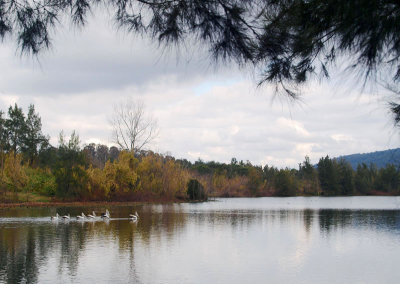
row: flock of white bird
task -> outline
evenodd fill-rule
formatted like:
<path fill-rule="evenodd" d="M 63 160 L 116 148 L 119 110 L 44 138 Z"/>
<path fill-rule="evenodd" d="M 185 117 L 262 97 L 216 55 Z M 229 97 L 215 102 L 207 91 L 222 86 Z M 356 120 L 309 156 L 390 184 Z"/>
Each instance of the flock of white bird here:
<path fill-rule="evenodd" d="M 101 213 L 101 216 L 97 216 L 95 212 L 93 211 L 92 210 L 92 214 L 85 215 L 82 211 L 81 215 L 76 216 L 76 219 L 79 220 L 85 220 L 85 219 L 89 220 L 93 220 L 97 218 L 106 219 L 110 219 L 110 214 L 108 210 L 107 209 L 105 213 Z M 62 219 L 67 220 L 71 219 L 70 214 L 61 216 L 57 212 L 55 216 L 51 216 L 51 220 L 55 220 Z M 137 212 L 134 213 L 136 214 L 129 214 L 128 220 L 137 221 L 139 218 L 139 216 Z"/>

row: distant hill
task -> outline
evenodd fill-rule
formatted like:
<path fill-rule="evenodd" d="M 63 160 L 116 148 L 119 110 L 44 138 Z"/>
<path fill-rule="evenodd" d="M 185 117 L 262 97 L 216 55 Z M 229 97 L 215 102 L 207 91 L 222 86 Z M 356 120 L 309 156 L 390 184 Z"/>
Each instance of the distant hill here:
<path fill-rule="evenodd" d="M 369 153 L 359 154 L 353 154 L 349 155 L 341 156 L 336 159 L 342 158 L 349 162 L 354 169 L 356 169 L 358 164 L 364 163 L 368 165 L 371 163 L 373 163 L 379 168 L 385 167 L 387 164 L 391 164 L 400 165 L 400 148 L 392 149 L 382 151 L 378 151 Z"/>

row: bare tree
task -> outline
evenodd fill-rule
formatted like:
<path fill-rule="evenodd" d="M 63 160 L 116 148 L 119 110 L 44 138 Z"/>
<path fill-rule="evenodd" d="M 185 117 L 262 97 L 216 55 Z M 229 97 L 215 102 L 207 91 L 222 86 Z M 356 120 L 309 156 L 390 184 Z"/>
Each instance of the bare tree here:
<path fill-rule="evenodd" d="M 129 99 L 124 102 L 114 106 L 114 110 L 111 122 L 113 129 L 113 139 L 116 144 L 123 149 L 134 152 L 138 152 L 142 150 L 156 138 L 157 138 L 159 131 L 157 120 L 150 114 L 145 112 L 145 105 L 143 101 L 139 100 L 135 101 L 133 99 Z"/>

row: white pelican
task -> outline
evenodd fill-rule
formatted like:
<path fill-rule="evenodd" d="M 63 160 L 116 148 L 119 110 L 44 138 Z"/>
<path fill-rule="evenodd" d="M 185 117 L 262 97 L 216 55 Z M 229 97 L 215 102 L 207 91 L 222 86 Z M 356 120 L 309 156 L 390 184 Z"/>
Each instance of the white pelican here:
<path fill-rule="evenodd" d="M 58 220 L 59 219 L 59 215 L 57 212 L 55 216 L 51 216 L 51 220 Z"/>
<path fill-rule="evenodd" d="M 86 217 L 84 213 L 82 211 L 81 215 L 79 215 L 75 218 L 82 220 L 86 218 L 84 217 Z"/>
<path fill-rule="evenodd" d="M 70 219 L 70 214 L 62 216 L 63 219 Z"/>
<path fill-rule="evenodd" d="M 135 214 L 131 214 L 129 215 L 129 219 L 134 221 L 138 220 L 139 216 L 137 212 L 135 210 Z"/>
<path fill-rule="evenodd" d="M 87 217 L 92 219 L 96 218 L 96 215 L 94 211 L 92 211 L 92 215 L 90 214 L 87 215 Z"/>
<path fill-rule="evenodd" d="M 109 219 L 110 218 L 110 214 L 107 208 L 106 212 L 101 214 L 101 218 L 108 218 Z"/>

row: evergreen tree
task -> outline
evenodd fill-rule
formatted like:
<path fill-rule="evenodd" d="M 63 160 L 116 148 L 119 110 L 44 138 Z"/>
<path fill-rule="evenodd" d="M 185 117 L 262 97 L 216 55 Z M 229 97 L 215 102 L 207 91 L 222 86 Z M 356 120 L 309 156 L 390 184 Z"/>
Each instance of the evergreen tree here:
<path fill-rule="evenodd" d="M 318 173 L 320 184 L 324 194 L 329 195 L 333 195 L 340 194 L 339 177 L 339 175 L 336 162 L 329 158 L 329 156 L 324 157 L 326 158 L 322 158 L 319 160 L 318 167 Z"/>
<path fill-rule="evenodd" d="M 208 198 L 203 186 L 197 179 L 190 179 L 190 180 L 187 185 L 187 194 L 190 200 L 205 200 Z"/>
<path fill-rule="evenodd" d="M 394 194 L 398 194 L 400 191 L 400 174 L 398 169 L 392 164 L 391 164 L 386 167 L 379 170 L 377 178 L 375 185 L 377 190 L 386 192 Z"/>
<path fill-rule="evenodd" d="M 42 125 L 40 116 L 36 112 L 35 114 L 35 109 L 33 104 L 31 104 L 28 110 L 28 114 L 25 123 L 25 132 L 23 138 L 22 151 L 27 157 L 30 165 L 32 165 L 35 159 L 38 157 L 39 151 L 44 150 L 48 145 L 48 138 L 43 135 L 42 130 Z"/>
<path fill-rule="evenodd" d="M 15 154 L 21 151 L 24 142 L 24 138 L 26 133 L 26 128 L 25 117 L 23 113 L 22 108 L 19 108 L 15 103 L 14 108 L 10 106 L 8 112 L 8 119 L 6 119 L 5 124 L 6 128 L 8 132 L 9 146 L 9 150 L 13 151 Z"/>
<path fill-rule="evenodd" d="M 275 185 L 277 192 L 275 193 L 279 196 L 296 196 L 297 184 L 295 177 L 291 172 L 289 169 L 282 169 L 277 172 L 274 182 L 275 180 Z"/>
<path fill-rule="evenodd" d="M 366 194 L 371 191 L 372 183 L 370 172 L 367 165 L 364 163 L 357 165 L 357 169 L 355 175 L 355 188 L 358 192 L 362 194 Z"/>
<path fill-rule="evenodd" d="M 318 176 L 317 171 L 311 163 L 309 158 L 307 155 L 303 163 L 299 164 L 299 168 L 298 175 L 300 179 L 303 183 L 303 189 L 305 194 L 318 195 L 319 193 L 319 187 Z"/>
<path fill-rule="evenodd" d="M 3 152 L 7 149 L 8 137 L 8 131 L 6 127 L 6 120 L 3 116 L 4 114 L 1 110 L 0 112 L 0 154 L 5 153 Z"/>
<path fill-rule="evenodd" d="M 354 173 L 352 168 L 350 164 L 344 160 L 340 159 L 337 165 L 338 166 L 339 174 L 339 178 L 340 194 L 343 195 L 352 195 L 354 192 Z"/>
<path fill-rule="evenodd" d="M 305 158 L 305 161 L 301 164 L 299 166 L 299 176 L 302 178 L 307 179 L 311 179 L 314 177 L 315 171 L 315 170 L 312 164 L 311 165 L 310 159 L 307 155 Z"/>
<path fill-rule="evenodd" d="M 0 190 L 5 189 L 4 184 L 3 178 L 4 176 L 4 166 L 6 154 L 7 145 L 8 141 L 8 131 L 7 131 L 5 123 L 6 121 L 3 116 L 4 112 L 0 111 Z"/>
<path fill-rule="evenodd" d="M 65 141 L 63 132 L 60 133 L 59 142 L 59 147 L 57 153 L 57 161 L 53 170 L 56 179 L 57 187 L 57 194 L 62 197 L 76 197 L 85 198 L 87 187 L 87 174 L 85 170 L 86 164 L 86 157 L 83 151 L 80 150 L 80 145 L 79 137 L 74 130 L 68 142 Z"/>

